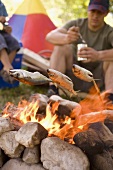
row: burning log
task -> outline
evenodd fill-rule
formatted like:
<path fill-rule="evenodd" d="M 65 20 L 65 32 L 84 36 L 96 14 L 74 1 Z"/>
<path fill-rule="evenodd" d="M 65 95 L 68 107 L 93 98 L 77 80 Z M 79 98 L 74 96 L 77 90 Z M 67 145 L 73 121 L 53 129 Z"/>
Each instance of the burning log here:
<path fill-rule="evenodd" d="M 91 124 L 88 129 L 88 130 L 79 133 L 74 136 L 74 141 L 76 145 L 77 146 L 83 150 L 86 154 L 91 155 L 102 153 L 105 147 L 108 148 L 112 146 L 113 146 L 113 135 L 110 131 L 103 123 L 99 122 L 97 123 Z"/>
<path fill-rule="evenodd" d="M 1 135 L 0 138 L 0 146 L 5 153 L 7 155 L 12 158 L 16 158 L 20 157 L 21 154 L 24 149 L 24 146 L 20 145 L 15 139 L 15 136 L 17 132 L 15 131 L 9 131 L 11 132 L 6 132 Z"/>
<path fill-rule="evenodd" d="M 79 104 L 75 102 L 64 99 L 56 95 L 54 95 L 50 97 L 48 101 L 48 103 L 51 103 L 51 106 L 57 102 L 58 104 L 59 102 L 58 107 L 55 112 L 55 114 L 59 115 L 61 117 L 66 116 L 70 116 L 70 117 L 75 119 L 81 112 L 81 108 L 80 104 Z"/>
<path fill-rule="evenodd" d="M 91 157 L 90 158 L 91 169 L 94 170 L 98 170 L 96 169 L 101 170 L 108 170 L 106 169 L 111 170 L 113 170 L 113 149 L 112 148 L 108 150 L 104 150 L 103 153 L 95 155 Z"/>
<path fill-rule="evenodd" d="M 77 127 L 82 126 L 87 127 L 89 124 L 101 121 L 102 122 L 106 119 L 108 118 L 109 119 L 113 120 L 113 110 L 103 110 L 101 111 L 95 112 L 91 112 L 86 114 L 82 114 L 77 117 L 76 121 L 76 125 Z"/>
<path fill-rule="evenodd" d="M 103 143 L 99 138 L 97 133 L 92 129 L 88 129 L 87 131 L 81 132 L 80 132 L 74 136 L 74 139 L 75 145 L 82 149 L 86 154 L 90 154 L 91 155 L 95 154 L 102 153 L 103 149 L 104 149 L 104 145 Z"/>
<path fill-rule="evenodd" d="M 23 125 L 24 124 L 15 118 L 11 117 L 10 119 L 11 123 L 13 126 L 15 131 L 18 131 Z"/>
<path fill-rule="evenodd" d="M 89 126 L 89 128 L 94 129 L 98 135 L 100 139 L 104 144 L 105 148 L 109 148 L 113 146 L 113 135 L 109 129 L 109 127 L 108 129 L 106 125 L 105 127 L 105 124 L 101 122 L 96 122 L 98 123 L 94 123 Z"/>
<path fill-rule="evenodd" d="M 25 146 L 26 147 L 32 148 L 33 147 L 38 144 L 40 144 L 41 140 L 47 137 L 48 133 L 46 129 L 40 124 L 36 122 L 29 122 L 25 124 L 20 128 L 15 136 L 16 141 Z"/>
<path fill-rule="evenodd" d="M 83 170 L 98 170 L 96 169 L 104 170 L 108 167 L 110 170 L 113 169 L 113 164 L 112 160 L 113 154 L 113 133 L 113 109 L 111 103 L 109 106 L 110 111 L 104 107 L 102 102 L 96 109 L 96 103 L 98 104 L 99 100 L 93 99 L 89 102 L 89 100 L 85 103 L 80 102 L 80 104 L 72 101 L 67 100 L 55 95 L 48 98 L 47 96 L 43 95 L 37 93 L 37 94 L 32 95 L 28 101 L 23 101 L 18 104 L 18 107 L 11 104 L 7 105 L 3 112 L 5 117 L 9 117 L 9 119 L 1 117 L 0 122 L 0 142 L 1 150 L 10 158 L 20 157 L 20 159 L 12 159 L 3 166 L 1 170 L 5 170 L 9 169 L 8 165 L 11 165 L 10 169 L 13 170 L 34 169 L 32 170 L 45 169 L 55 169 L 76 170 L 74 169 Z M 3 165 L 2 158 L 1 160 L 1 166 Z M 43 167 L 39 164 L 43 162 Z M 75 146 L 71 144 L 75 142 Z M 94 106 L 92 108 L 92 102 Z M 40 143 L 41 145 L 41 151 L 40 148 Z M 14 165 L 11 164 L 13 161 Z M 51 137 L 56 136 L 58 137 Z"/>
<path fill-rule="evenodd" d="M 113 134 L 111 132 L 104 123 L 100 122 L 92 124 L 91 124 L 87 130 L 83 132 L 76 134 L 74 138 L 75 144 L 77 146 L 83 150 L 85 152 L 89 159 L 91 167 L 91 170 L 98 170 L 96 169 L 103 170 L 107 169 L 112 170 L 113 168 L 113 148 L 112 150 L 113 144 Z"/>
<path fill-rule="evenodd" d="M 77 147 L 66 142 L 56 137 L 49 137 L 47 138 L 42 140 L 41 147 L 41 160 L 43 163 L 43 167 L 46 169 L 59 169 L 72 170 L 89 170 L 89 162 L 86 155 Z"/>
<path fill-rule="evenodd" d="M 44 114 L 45 116 L 47 103 L 49 98 L 45 95 L 44 95 L 37 93 L 32 95 L 31 96 L 28 101 L 28 102 L 32 102 L 32 101 L 36 102 L 37 101 L 38 102 L 37 115 L 39 113 L 40 114 Z"/>
<path fill-rule="evenodd" d="M 108 119 L 105 119 L 104 123 L 109 129 L 113 134 L 113 121 Z"/>

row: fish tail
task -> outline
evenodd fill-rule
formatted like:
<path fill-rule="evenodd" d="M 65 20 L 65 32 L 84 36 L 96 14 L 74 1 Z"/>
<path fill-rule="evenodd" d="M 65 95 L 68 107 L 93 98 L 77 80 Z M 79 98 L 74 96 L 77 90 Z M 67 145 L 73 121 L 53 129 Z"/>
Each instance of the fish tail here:
<path fill-rule="evenodd" d="M 77 93 L 81 90 L 75 91 L 73 89 L 73 93 L 76 97 L 78 94 Z"/>
<path fill-rule="evenodd" d="M 78 96 L 76 92 L 76 91 L 73 90 L 73 92 L 72 90 L 69 96 L 70 96 L 70 99 L 74 98 L 72 97 L 77 97 Z"/>

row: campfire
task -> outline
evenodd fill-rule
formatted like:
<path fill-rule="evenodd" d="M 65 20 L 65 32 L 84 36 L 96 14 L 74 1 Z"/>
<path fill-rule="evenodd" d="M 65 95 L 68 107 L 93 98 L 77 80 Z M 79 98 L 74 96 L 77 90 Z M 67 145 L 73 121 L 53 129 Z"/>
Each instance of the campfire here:
<path fill-rule="evenodd" d="M 10 170 L 16 169 L 22 170 L 20 169 L 29 168 L 30 165 L 32 170 L 38 169 L 61 170 L 79 170 L 87 170 L 89 169 L 94 170 L 98 169 L 103 170 L 107 169 L 112 170 L 113 168 L 113 151 L 112 147 L 113 141 L 113 106 L 111 102 L 106 97 L 108 92 L 104 92 L 100 95 L 92 88 L 90 92 L 86 98 L 82 100 L 78 103 L 73 101 L 67 100 L 55 95 L 49 98 L 45 95 L 39 94 L 38 93 L 31 96 L 27 102 L 27 100 L 23 100 L 19 102 L 18 107 L 9 102 L 4 107 L 0 121 L 0 134 L 1 132 L 0 141 L 1 151 L 2 155 L 1 160 L 1 165 L 2 170 L 6 170 L 10 166 L 11 166 Z"/>

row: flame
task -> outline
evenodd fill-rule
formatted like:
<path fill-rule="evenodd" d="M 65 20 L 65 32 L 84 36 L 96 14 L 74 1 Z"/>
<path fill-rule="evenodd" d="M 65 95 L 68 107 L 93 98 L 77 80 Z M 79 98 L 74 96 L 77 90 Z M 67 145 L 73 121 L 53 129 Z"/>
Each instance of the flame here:
<path fill-rule="evenodd" d="M 83 100 L 81 100 L 79 104 L 81 105 L 82 109 L 79 115 L 75 108 L 73 109 L 69 116 L 64 115 L 64 117 L 63 118 L 59 118 L 59 117 L 56 113 L 58 110 L 59 102 L 55 102 L 55 103 L 51 105 L 51 103 L 47 104 L 46 109 L 46 113 L 44 114 L 37 114 L 39 107 L 39 101 L 33 100 L 31 102 L 24 100 L 23 100 L 16 106 L 13 104 L 9 102 L 6 105 L 3 111 L 3 117 L 8 117 L 15 120 L 17 120 L 22 123 L 20 124 L 22 125 L 28 122 L 28 121 L 37 122 L 41 124 L 48 132 L 49 136 L 57 136 L 62 139 L 66 140 L 70 143 L 73 143 L 73 137 L 78 133 L 87 129 L 90 124 L 92 123 L 101 121 L 102 122 L 108 117 L 113 120 L 113 106 L 109 101 L 105 99 L 106 92 L 102 93 L 101 96 L 97 94 L 93 92 L 92 94 L 93 98 L 87 98 L 87 97 Z M 101 97 L 101 101 L 100 98 L 100 97 Z"/>

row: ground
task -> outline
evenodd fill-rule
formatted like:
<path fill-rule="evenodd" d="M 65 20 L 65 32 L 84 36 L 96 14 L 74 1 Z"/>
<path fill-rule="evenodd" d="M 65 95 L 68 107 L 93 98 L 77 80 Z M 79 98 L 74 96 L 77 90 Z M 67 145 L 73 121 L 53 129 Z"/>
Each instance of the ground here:
<path fill-rule="evenodd" d="M 47 92 L 48 87 L 47 85 L 39 86 L 31 86 L 19 83 L 21 84 L 19 86 L 15 88 L 1 89 L 0 90 L 0 113 L 3 109 L 3 108 L 7 102 L 9 102 L 13 103 L 17 105 L 19 101 L 21 101 L 23 99 L 27 99 L 33 94 L 37 93 L 46 94 Z"/>

